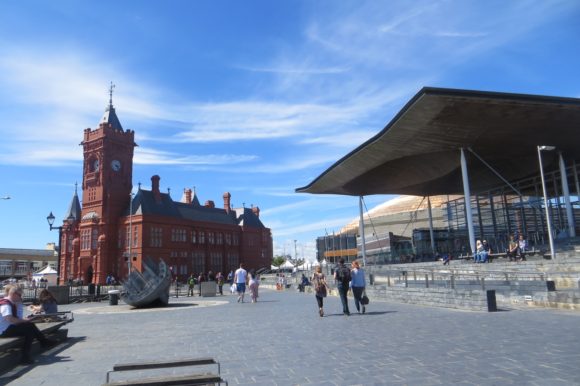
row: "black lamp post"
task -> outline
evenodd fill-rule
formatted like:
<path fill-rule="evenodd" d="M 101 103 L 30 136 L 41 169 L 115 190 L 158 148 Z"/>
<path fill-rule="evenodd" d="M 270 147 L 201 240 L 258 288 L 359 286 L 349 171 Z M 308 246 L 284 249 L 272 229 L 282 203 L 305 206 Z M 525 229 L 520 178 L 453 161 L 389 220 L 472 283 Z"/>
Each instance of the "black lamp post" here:
<path fill-rule="evenodd" d="M 57 279 L 56 284 L 59 285 L 60 283 L 60 273 L 61 247 L 61 243 L 63 226 L 59 226 L 57 227 L 53 226 L 55 219 L 55 217 L 51 211 L 47 217 L 47 221 L 49 225 L 51 231 L 57 228 L 59 232 L 58 239 L 58 245 L 57 250 L 58 248 L 57 263 Z M 71 214 L 67 219 L 67 229 L 72 225 L 75 219 Z"/>

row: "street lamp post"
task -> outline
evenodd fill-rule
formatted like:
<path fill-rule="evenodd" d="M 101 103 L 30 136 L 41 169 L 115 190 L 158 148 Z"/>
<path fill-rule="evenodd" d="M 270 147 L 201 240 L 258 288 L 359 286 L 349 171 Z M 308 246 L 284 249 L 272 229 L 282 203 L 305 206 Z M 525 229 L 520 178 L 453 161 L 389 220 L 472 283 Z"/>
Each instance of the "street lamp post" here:
<path fill-rule="evenodd" d="M 60 283 L 60 276 L 61 254 L 61 243 L 63 226 L 59 226 L 57 227 L 53 226 L 55 219 L 55 217 L 51 211 L 47 217 L 47 221 L 49 225 L 50 231 L 55 230 L 53 229 L 58 229 L 59 232 L 58 237 L 58 245 L 57 250 L 58 248 L 57 263 L 57 279 L 56 284 L 59 285 Z M 75 219 L 71 214 L 67 219 L 67 229 L 72 225 Z"/>
<path fill-rule="evenodd" d="M 543 196 L 545 208 L 546 220 L 548 230 L 548 234 L 551 256 L 552 260 L 554 260 L 556 256 L 555 255 L 554 243 L 553 238 L 551 227 L 551 221 L 549 213 L 547 194 L 545 179 L 543 169 L 542 157 L 541 153 L 543 150 L 548 151 L 554 150 L 556 148 L 553 146 L 537 146 L 538 157 L 541 176 L 542 187 L 543 189 Z"/>
<path fill-rule="evenodd" d="M 132 246 L 132 231 L 133 233 L 132 226 L 132 209 L 133 209 L 132 205 L 133 197 L 133 193 L 131 193 L 130 196 L 129 227 L 129 246 L 128 250 L 129 256 L 127 260 L 128 268 L 128 277 L 127 275 L 128 278 L 131 272 Z"/>

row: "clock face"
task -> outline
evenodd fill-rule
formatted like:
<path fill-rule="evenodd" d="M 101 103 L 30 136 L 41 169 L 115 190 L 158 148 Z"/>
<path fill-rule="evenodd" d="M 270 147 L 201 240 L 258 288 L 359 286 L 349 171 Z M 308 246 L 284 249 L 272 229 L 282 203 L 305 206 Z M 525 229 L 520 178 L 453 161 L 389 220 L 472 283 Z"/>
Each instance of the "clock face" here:
<path fill-rule="evenodd" d="M 99 170 L 99 168 L 100 164 L 98 159 L 93 162 L 93 171 L 95 171 L 95 172 Z"/>
<path fill-rule="evenodd" d="M 111 163 L 111 167 L 113 171 L 119 171 L 121 168 L 121 162 L 117 160 L 113 160 Z"/>

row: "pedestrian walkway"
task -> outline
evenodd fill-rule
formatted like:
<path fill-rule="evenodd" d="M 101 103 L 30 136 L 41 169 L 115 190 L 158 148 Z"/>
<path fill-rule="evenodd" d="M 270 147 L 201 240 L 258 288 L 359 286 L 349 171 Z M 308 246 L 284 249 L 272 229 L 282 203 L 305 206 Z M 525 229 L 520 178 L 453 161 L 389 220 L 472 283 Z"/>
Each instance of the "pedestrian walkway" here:
<path fill-rule="evenodd" d="M 75 322 L 69 326 L 69 342 L 42 354 L 35 366 L 22 366 L 0 377 L 0 384 L 21 385 L 102 385 L 106 374 L 115 363 L 200 357 L 212 357 L 221 363 L 221 376 L 232 385 L 548 385 L 580 384 L 580 352 L 576 343 L 580 333 L 580 313 L 543 309 L 506 311 L 493 313 L 464 311 L 371 301 L 365 315 L 342 316 L 340 299 L 331 296 L 325 300 L 326 317 L 319 317 L 314 295 L 289 291 L 261 290 L 258 303 L 237 303 L 235 294 L 211 298 L 187 297 L 171 298 L 169 308 L 131 311 L 126 305 L 110 306 L 106 303 L 79 304 L 59 307 L 75 312 Z"/>

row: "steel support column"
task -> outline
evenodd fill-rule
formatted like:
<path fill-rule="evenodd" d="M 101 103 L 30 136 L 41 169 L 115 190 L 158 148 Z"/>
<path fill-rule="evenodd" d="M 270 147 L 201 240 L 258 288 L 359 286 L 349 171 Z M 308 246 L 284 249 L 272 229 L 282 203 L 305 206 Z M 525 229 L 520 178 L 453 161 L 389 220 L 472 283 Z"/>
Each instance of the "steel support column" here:
<path fill-rule="evenodd" d="M 359 196 L 359 224 L 361 239 L 361 250 L 363 262 L 363 266 L 366 266 L 366 252 L 364 222 L 363 201 L 363 196 Z"/>
<path fill-rule="evenodd" d="M 460 152 L 461 167 L 462 173 L 462 177 L 464 192 L 464 199 L 466 214 L 467 224 L 471 253 L 474 254 L 475 252 L 475 238 L 474 234 L 472 213 L 471 204 L 471 198 L 467 166 L 465 155 L 465 150 L 461 147 Z"/>
<path fill-rule="evenodd" d="M 430 203 L 430 198 L 428 195 L 427 200 L 428 206 L 429 226 L 430 233 L 431 247 L 433 255 L 435 256 L 436 252 L 436 251 L 433 226 L 432 209 L 431 202 Z"/>
<path fill-rule="evenodd" d="M 570 195 L 568 183 L 567 174 L 565 163 L 563 157 L 562 152 L 559 152 L 559 164 L 561 177 L 562 191 L 564 196 L 567 221 L 568 229 L 568 233 L 569 237 L 575 237 L 575 226 L 573 212 L 571 203 L 570 199 Z"/>

